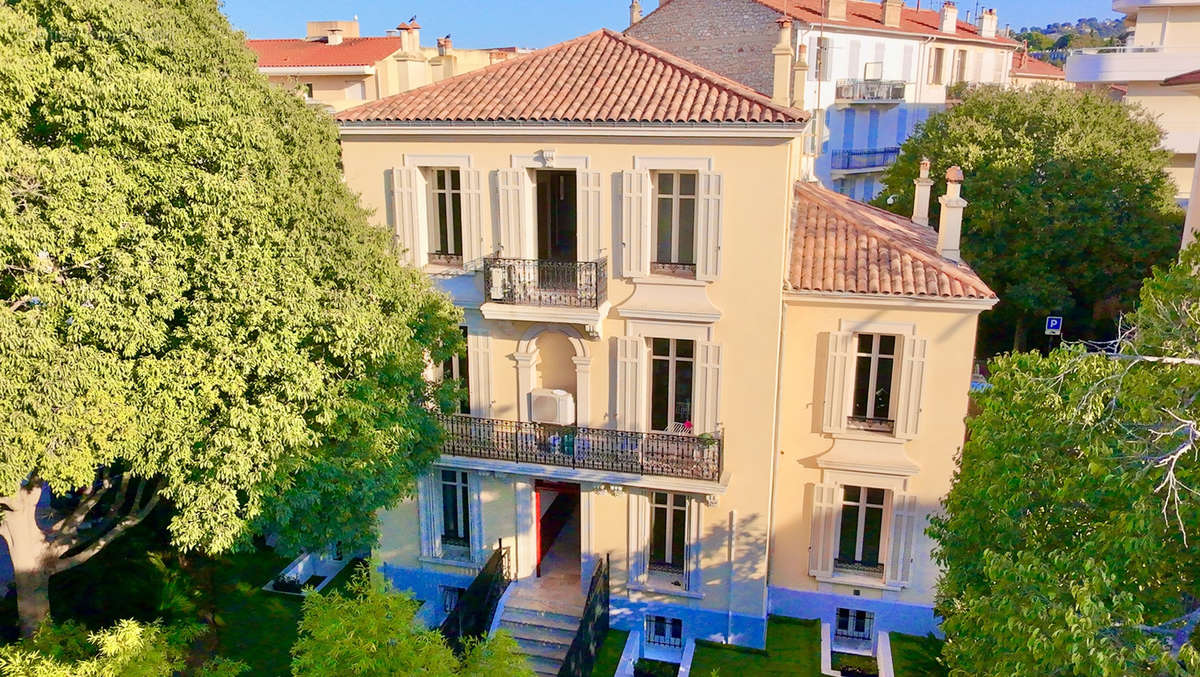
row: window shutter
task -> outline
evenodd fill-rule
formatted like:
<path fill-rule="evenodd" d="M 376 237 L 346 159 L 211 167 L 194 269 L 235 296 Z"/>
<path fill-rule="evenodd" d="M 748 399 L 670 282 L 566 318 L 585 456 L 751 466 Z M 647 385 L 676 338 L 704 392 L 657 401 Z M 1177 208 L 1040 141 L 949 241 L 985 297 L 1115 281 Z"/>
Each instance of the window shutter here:
<path fill-rule="evenodd" d="M 401 251 L 401 260 L 408 265 L 421 268 L 427 262 L 428 236 L 421 219 L 420 201 L 423 196 L 422 183 L 418 168 L 408 167 L 395 167 L 392 171 L 392 200 L 394 219 L 394 238 Z"/>
<path fill-rule="evenodd" d="M 923 380 L 925 368 L 927 340 L 904 336 L 901 347 L 903 351 L 898 396 L 896 423 L 896 436 L 903 439 L 912 439 L 917 436 L 922 402 Z"/>
<path fill-rule="evenodd" d="M 527 175 L 525 169 L 499 169 L 497 173 L 497 180 L 501 255 L 506 258 L 529 259 L 535 258 L 532 254 L 532 239 L 526 231 L 525 224 L 525 210 L 524 197 Z"/>
<path fill-rule="evenodd" d="M 468 363 L 468 383 L 471 413 L 475 416 L 492 418 L 491 365 L 491 337 L 487 335 L 469 333 L 467 339 Z"/>
<path fill-rule="evenodd" d="M 693 418 L 694 433 L 715 433 L 718 423 L 722 350 L 719 344 L 700 341 L 697 345 L 697 364 L 695 396 L 696 400 L 696 412 Z"/>
<path fill-rule="evenodd" d="M 637 491 L 629 491 L 628 496 L 628 576 L 630 581 L 640 582 L 644 581 L 647 571 L 647 550 L 649 546 L 650 517 L 649 500 L 647 494 Z"/>
<path fill-rule="evenodd" d="M 471 472 L 467 474 L 468 506 L 468 513 L 466 517 L 469 525 L 469 534 L 470 560 L 479 561 L 484 557 L 484 524 L 481 507 L 481 479 L 479 473 Z"/>
<path fill-rule="evenodd" d="M 418 501 L 421 557 L 441 558 L 440 528 L 441 516 L 441 507 L 440 503 L 441 493 L 438 480 L 439 470 L 435 467 L 432 471 L 421 476 L 418 480 Z"/>
<path fill-rule="evenodd" d="M 622 176 L 622 232 L 621 277 L 644 277 L 650 275 L 651 239 L 651 205 L 650 174 L 645 171 L 623 171 Z"/>
<path fill-rule="evenodd" d="M 603 248 L 601 226 L 601 177 L 598 171 L 578 170 L 577 175 L 578 242 L 577 253 L 578 261 L 594 261 L 600 258 Z"/>
<path fill-rule="evenodd" d="M 823 431 L 827 433 L 837 433 L 844 432 L 846 428 L 846 406 L 850 396 L 847 390 L 849 386 L 852 366 L 850 357 L 851 343 L 854 336 L 848 332 L 830 332 L 828 336 L 828 351 L 826 373 L 826 383 L 823 407 Z"/>
<path fill-rule="evenodd" d="M 916 535 L 916 527 L 919 521 L 916 497 L 910 494 L 898 493 L 892 496 L 891 534 L 886 565 L 885 584 L 904 586 L 910 582 L 912 566 L 913 548 Z"/>
<path fill-rule="evenodd" d="M 810 575 L 827 577 L 832 575 L 833 570 L 836 527 L 838 487 L 834 485 L 814 484 L 811 524 L 810 555 Z"/>
<path fill-rule="evenodd" d="M 696 240 L 697 255 L 696 262 L 696 276 L 698 280 L 715 281 L 720 275 L 722 228 L 722 204 L 723 182 L 721 173 L 700 172 L 698 179 L 698 206 Z"/>
<path fill-rule="evenodd" d="M 469 270 L 479 267 L 484 251 L 484 235 L 482 223 L 482 179 L 480 170 L 474 169 L 461 169 L 460 174 L 462 182 L 463 208 L 462 216 L 463 240 L 463 264 Z"/>
<path fill-rule="evenodd" d="M 644 339 L 640 337 L 617 337 L 617 408 L 616 417 L 619 429 L 631 431 L 642 430 L 641 417 L 644 389 L 643 378 L 646 348 Z"/>

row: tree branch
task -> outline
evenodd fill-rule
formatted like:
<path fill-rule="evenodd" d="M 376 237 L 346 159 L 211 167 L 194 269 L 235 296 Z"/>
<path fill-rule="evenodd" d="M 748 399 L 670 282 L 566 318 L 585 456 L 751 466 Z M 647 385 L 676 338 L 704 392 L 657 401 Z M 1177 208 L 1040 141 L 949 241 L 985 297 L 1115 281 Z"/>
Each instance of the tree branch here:
<path fill-rule="evenodd" d="M 113 486 L 114 478 L 107 475 L 98 483 L 86 488 L 81 491 L 83 498 L 72 512 L 52 526 L 52 531 L 63 536 L 69 536 L 75 534 L 86 517 Z M 130 480 L 127 473 L 121 477 L 122 485 L 122 499 L 117 502 L 115 507 L 118 511 L 123 505 L 124 492 Z"/>
<path fill-rule="evenodd" d="M 137 505 L 140 501 L 144 490 L 147 483 L 141 483 L 138 488 L 132 510 L 127 516 L 82 550 L 69 557 L 62 557 L 53 564 L 55 573 L 67 570 L 84 563 L 110 543 L 130 528 L 142 522 L 156 506 L 160 498 L 157 488 L 153 489 L 150 499 L 139 509 Z"/>

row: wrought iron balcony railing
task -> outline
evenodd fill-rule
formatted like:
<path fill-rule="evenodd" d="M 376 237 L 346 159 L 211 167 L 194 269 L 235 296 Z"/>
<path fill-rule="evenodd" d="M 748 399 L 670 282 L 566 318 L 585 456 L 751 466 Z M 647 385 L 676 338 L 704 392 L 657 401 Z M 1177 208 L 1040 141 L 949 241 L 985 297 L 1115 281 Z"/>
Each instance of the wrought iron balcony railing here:
<path fill-rule="evenodd" d="M 484 259 L 484 273 L 485 295 L 491 302 L 520 305 L 585 308 L 598 308 L 607 298 L 607 259 L 585 262 L 500 258 L 490 257 Z"/>
<path fill-rule="evenodd" d="M 837 82 L 835 95 L 837 100 L 855 102 L 882 102 L 901 101 L 905 99 L 907 85 L 906 81 L 843 79 Z"/>
<path fill-rule="evenodd" d="M 688 435 L 659 432 L 638 432 L 536 423 L 455 415 L 441 415 L 441 422 L 445 431 L 442 454 L 604 471 L 665 476 L 696 480 L 719 481 L 723 467 L 723 441 L 720 435 Z"/>
<path fill-rule="evenodd" d="M 836 170 L 855 170 L 880 169 L 889 166 L 897 160 L 900 150 L 897 146 L 888 148 L 857 150 L 842 150 L 834 151 L 831 155 L 831 169 Z"/>

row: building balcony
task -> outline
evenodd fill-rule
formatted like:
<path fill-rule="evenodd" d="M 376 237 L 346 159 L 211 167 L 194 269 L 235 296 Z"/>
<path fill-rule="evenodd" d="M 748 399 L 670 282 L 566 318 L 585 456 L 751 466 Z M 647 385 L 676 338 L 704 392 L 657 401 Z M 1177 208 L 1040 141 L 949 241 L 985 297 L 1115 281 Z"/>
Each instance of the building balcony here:
<path fill-rule="evenodd" d="M 488 257 L 483 260 L 484 288 L 485 303 L 480 307 L 485 319 L 564 322 L 582 324 L 592 333 L 597 332 L 600 321 L 607 313 L 609 305 L 607 299 L 607 258 L 582 262 Z"/>
<path fill-rule="evenodd" d="M 1066 81 L 1076 83 L 1106 83 L 1157 82 L 1195 69 L 1200 59 L 1200 46 L 1121 46 L 1117 47 L 1087 48 L 1072 51 L 1065 64 Z"/>
<path fill-rule="evenodd" d="M 862 104 L 897 104 L 905 101 L 906 95 L 907 83 L 903 81 L 843 79 L 837 82 L 835 96 L 837 103 Z"/>
<path fill-rule="evenodd" d="M 886 148 L 851 150 L 839 150 L 831 152 L 831 173 L 836 176 L 850 174 L 882 172 L 899 158 L 900 147 L 888 147 Z"/>
<path fill-rule="evenodd" d="M 695 435 L 658 432 L 637 432 L 452 415 L 442 415 L 441 421 L 446 433 L 442 448 L 443 455 L 492 460 L 539 466 L 548 466 L 634 475 L 645 475 L 711 482 L 719 482 L 723 469 L 723 441 L 720 435 Z"/>

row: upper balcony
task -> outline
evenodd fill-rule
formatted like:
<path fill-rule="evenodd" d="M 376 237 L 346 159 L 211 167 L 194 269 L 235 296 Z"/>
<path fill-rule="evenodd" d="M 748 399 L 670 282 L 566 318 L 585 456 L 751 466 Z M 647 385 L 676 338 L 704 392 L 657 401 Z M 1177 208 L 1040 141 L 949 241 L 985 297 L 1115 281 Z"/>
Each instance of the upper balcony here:
<path fill-rule="evenodd" d="M 903 103 L 906 97 L 907 83 L 903 81 L 852 79 L 842 79 L 837 81 L 835 97 L 838 103 L 855 104 L 896 104 Z"/>
<path fill-rule="evenodd" d="M 876 173 L 883 171 L 898 159 L 900 148 L 896 147 L 886 147 L 884 148 L 849 150 L 840 150 L 831 152 L 831 172 L 835 177 L 849 174 Z"/>
<path fill-rule="evenodd" d="M 487 257 L 483 261 L 484 304 L 480 308 L 486 319 L 571 322 L 585 325 L 590 331 L 597 326 L 607 311 L 607 258 L 591 261 L 568 261 Z"/>
<path fill-rule="evenodd" d="M 723 441 L 720 435 L 696 435 L 661 432 L 638 432 L 474 417 L 459 415 L 442 415 L 441 421 L 446 433 L 442 449 L 444 455 L 605 472 L 656 476 L 711 482 L 720 482 L 723 467 Z"/>
<path fill-rule="evenodd" d="M 1080 83 L 1107 83 L 1158 82 L 1170 77 L 1195 69 L 1200 59 L 1200 46 L 1122 46 L 1118 47 L 1085 48 L 1072 51 L 1065 64 L 1066 81 Z"/>

